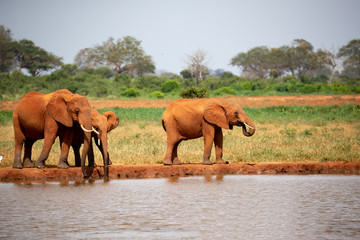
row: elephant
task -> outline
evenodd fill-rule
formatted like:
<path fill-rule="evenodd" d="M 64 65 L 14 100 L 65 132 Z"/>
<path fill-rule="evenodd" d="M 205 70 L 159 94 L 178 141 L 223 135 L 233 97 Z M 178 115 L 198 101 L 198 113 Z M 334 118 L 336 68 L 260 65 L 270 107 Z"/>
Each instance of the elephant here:
<path fill-rule="evenodd" d="M 103 158 L 104 166 L 105 177 L 108 177 L 108 164 L 110 165 L 111 163 L 108 151 L 107 137 L 107 133 L 111 131 L 117 127 L 119 122 L 119 118 L 114 112 L 110 111 L 100 114 L 96 109 L 91 109 L 91 116 L 92 126 L 94 130 L 91 137 L 94 138 L 96 146 L 97 146 L 102 154 Z M 74 151 L 75 159 L 75 166 L 85 168 L 81 163 L 80 155 L 79 151 L 81 146 L 84 141 L 84 133 L 78 124 L 73 126 L 74 134 L 71 145 Z M 93 149 L 92 145 L 92 141 L 90 139 L 90 149 L 88 153 L 88 158 L 89 166 L 95 166 Z"/>
<path fill-rule="evenodd" d="M 61 152 L 59 162 L 57 168 L 69 168 L 67 160 L 69 149 L 72 141 L 73 133 L 72 128 L 74 124 L 79 124 L 84 131 L 84 146 L 81 161 L 85 163 L 85 158 L 89 150 L 92 129 L 91 120 L 91 108 L 87 98 L 77 94 L 73 94 L 65 88 L 48 94 L 44 94 L 37 92 L 29 92 L 22 98 L 16 107 L 13 114 L 13 122 L 15 141 L 15 154 L 12 168 L 34 167 L 31 157 L 32 147 L 35 142 L 40 139 L 44 139 L 44 144 L 40 155 L 35 164 L 36 168 L 45 168 L 44 164 L 48 156 L 52 146 L 57 136 L 61 139 Z M 23 144 L 25 147 L 23 165 L 21 162 L 21 155 Z"/>
<path fill-rule="evenodd" d="M 181 99 L 173 102 L 167 106 L 162 116 L 162 122 L 163 128 L 167 134 L 167 148 L 163 163 L 165 165 L 178 165 L 182 163 L 179 159 L 177 150 L 181 141 L 198 138 L 204 136 L 203 164 L 208 165 L 214 164 L 210 160 L 212 145 L 214 141 L 216 156 L 216 164 L 224 164 L 223 155 L 223 137 L 222 128 L 232 130 L 234 125 L 242 127 L 243 134 L 248 137 L 252 136 L 255 132 L 255 126 L 253 122 L 238 104 L 214 99 Z"/>

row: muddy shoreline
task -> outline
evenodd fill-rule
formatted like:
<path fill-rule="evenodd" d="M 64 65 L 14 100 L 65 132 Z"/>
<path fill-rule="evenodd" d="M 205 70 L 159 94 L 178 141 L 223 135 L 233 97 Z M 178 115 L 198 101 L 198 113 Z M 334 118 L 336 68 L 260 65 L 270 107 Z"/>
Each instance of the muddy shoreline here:
<path fill-rule="evenodd" d="M 114 179 L 156 178 L 195 176 L 214 175 L 236 175 L 259 174 L 341 174 L 360 175 L 360 162 L 326 162 L 322 163 L 316 162 L 300 162 L 296 163 L 263 163 L 251 164 L 239 163 L 219 165 L 213 165 L 209 166 L 198 164 L 187 164 L 175 166 L 151 165 L 111 165 L 109 171 L 109 178 Z M 0 168 L 0 181 L 4 182 L 8 181 L 23 180 L 70 180 L 83 179 L 81 169 L 77 167 L 72 167 L 68 169 L 58 169 L 55 167 L 48 167 L 44 169 L 29 168 L 27 169 L 15 169 L 9 167 L 5 168 Z M 104 176 L 103 166 L 102 167 L 87 168 L 88 175 L 93 179 L 98 179 Z"/>

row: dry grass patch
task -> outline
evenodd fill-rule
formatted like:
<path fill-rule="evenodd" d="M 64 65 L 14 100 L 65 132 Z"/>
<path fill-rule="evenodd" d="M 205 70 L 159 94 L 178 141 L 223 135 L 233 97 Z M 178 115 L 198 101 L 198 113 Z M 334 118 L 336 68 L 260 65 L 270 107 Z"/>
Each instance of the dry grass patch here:
<path fill-rule="evenodd" d="M 282 125 L 256 123 L 257 129 L 255 135 L 249 138 L 244 137 L 240 128 L 234 128 L 234 130 L 224 130 L 224 160 L 234 163 L 239 162 L 262 162 L 333 161 L 360 161 L 360 123 L 329 123 L 318 126 L 313 124 L 298 123 L 294 122 Z M 161 164 L 166 150 L 166 134 L 159 123 L 155 122 L 139 122 L 123 123 L 109 134 L 109 152 L 111 160 L 115 164 L 129 165 L 150 164 Z M 5 156 L 0 167 L 11 166 L 14 156 L 14 137 L 12 125 L 0 126 L 0 154 Z M 179 157 L 185 163 L 198 163 L 202 162 L 203 146 L 203 138 L 181 142 L 179 149 Z M 60 152 L 58 139 L 53 146 L 48 160 L 45 165 L 57 165 Z M 37 159 L 40 154 L 43 142 L 41 139 L 33 147 L 33 162 Z M 102 166 L 102 158 L 100 152 L 95 148 L 96 163 Z M 69 156 L 69 164 L 74 164 L 73 153 L 71 149 Z M 214 147 L 211 159 L 215 160 Z"/>

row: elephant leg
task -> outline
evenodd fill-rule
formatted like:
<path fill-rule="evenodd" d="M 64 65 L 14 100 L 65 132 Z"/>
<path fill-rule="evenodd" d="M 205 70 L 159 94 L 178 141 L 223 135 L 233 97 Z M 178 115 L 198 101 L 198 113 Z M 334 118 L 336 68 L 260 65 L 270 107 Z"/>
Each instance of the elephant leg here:
<path fill-rule="evenodd" d="M 56 137 L 55 133 L 53 136 L 50 136 L 44 139 L 44 145 L 42 149 L 42 151 L 38 159 L 35 164 L 35 167 L 38 168 L 44 168 L 45 166 L 45 164 L 44 164 L 49 155 L 49 153 L 54 142 Z"/>
<path fill-rule="evenodd" d="M 178 149 L 179 144 L 181 143 L 181 140 L 179 141 L 174 145 L 172 153 L 172 161 L 173 165 L 181 165 L 182 163 L 179 158 L 178 155 L 177 151 Z"/>
<path fill-rule="evenodd" d="M 57 168 L 65 169 L 69 168 L 68 157 L 69 151 L 71 144 L 73 135 L 71 131 L 71 134 L 70 131 L 67 131 L 64 135 L 60 144 L 61 144 L 61 152 L 58 165 L 57 164 Z"/>
<path fill-rule="evenodd" d="M 224 160 L 222 159 L 223 155 L 223 150 L 222 152 L 223 146 L 223 136 L 222 129 L 220 128 L 216 128 L 215 133 L 214 144 L 215 142 L 215 144 L 216 162 L 214 163 L 219 164 L 225 164 Z"/>
<path fill-rule="evenodd" d="M 215 133 L 215 129 L 214 127 L 209 125 L 210 124 L 204 124 L 203 128 L 204 144 L 203 165 L 210 165 L 214 164 L 210 161 L 212 147 L 214 140 Z"/>
<path fill-rule="evenodd" d="M 75 163 L 75 167 L 81 167 L 81 163 L 80 150 L 81 145 L 75 144 L 77 145 L 72 145 L 73 151 L 74 151 Z"/>
<path fill-rule="evenodd" d="M 179 140 L 177 137 L 168 136 L 170 135 L 168 132 L 167 143 L 167 148 L 164 159 L 163 164 L 166 165 L 172 165 L 173 163 L 173 157 L 176 156 L 177 158 L 177 153 L 174 154 L 173 152 L 176 144 L 178 144 Z M 179 161 L 179 159 L 176 160 Z M 176 149 L 177 151 L 177 148 Z"/>
<path fill-rule="evenodd" d="M 21 163 L 21 156 L 23 144 L 25 141 L 25 137 L 19 130 L 17 131 L 15 130 L 15 142 L 14 161 L 12 167 L 15 168 L 22 169 L 23 167 Z M 15 125 L 14 128 L 15 129 Z"/>
<path fill-rule="evenodd" d="M 36 140 L 28 139 L 26 139 L 25 142 L 25 146 L 23 162 L 23 167 L 26 168 L 30 168 L 34 167 L 34 163 L 31 161 L 32 153 L 32 147 Z"/>
<path fill-rule="evenodd" d="M 55 141 L 57 135 L 58 129 L 57 123 L 55 121 L 51 123 L 45 124 L 44 137 L 44 143 L 41 154 L 35 164 L 35 167 L 38 168 L 44 168 L 45 166 L 45 164 L 44 164 L 49 155 L 49 153 Z"/>

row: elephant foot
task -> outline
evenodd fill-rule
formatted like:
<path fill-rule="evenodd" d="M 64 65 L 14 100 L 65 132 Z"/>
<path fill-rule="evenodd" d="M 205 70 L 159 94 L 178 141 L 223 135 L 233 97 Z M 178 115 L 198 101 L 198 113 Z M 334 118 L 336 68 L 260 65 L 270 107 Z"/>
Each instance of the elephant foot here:
<path fill-rule="evenodd" d="M 180 158 L 176 158 L 172 161 L 173 165 L 180 165 L 183 163 L 178 159 Z"/>
<path fill-rule="evenodd" d="M 23 167 L 26 168 L 33 168 L 34 167 L 34 163 L 29 159 L 28 158 L 24 160 Z"/>
<path fill-rule="evenodd" d="M 212 163 L 209 159 L 205 158 L 204 159 L 202 164 L 205 165 L 213 165 L 213 161 Z"/>
<path fill-rule="evenodd" d="M 97 167 L 97 164 L 93 163 L 90 163 L 89 162 L 88 167 Z"/>
<path fill-rule="evenodd" d="M 165 166 L 169 166 L 173 165 L 172 161 L 170 159 L 166 158 L 167 159 L 164 159 L 163 163 Z"/>
<path fill-rule="evenodd" d="M 14 161 L 12 167 L 12 168 L 21 169 L 24 167 L 22 165 L 21 162 L 18 161 Z"/>
<path fill-rule="evenodd" d="M 38 168 L 45 168 L 44 162 L 42 161 L 38 161 L 35 163 L 35 167 Z"/>
<path fill-rule="evenodd" d="M 69 164 L 68 163 L 64 161 L 60 161 L 57 167 L 57 168 L 64 169 L 65 169 L 69 168 Z"/>
<path fill-rule="evenodd" d="M 228 164 L 228 162 L 226 162 L 222 159 L 219 159 L 215 161 L 215 164 Z"/>

